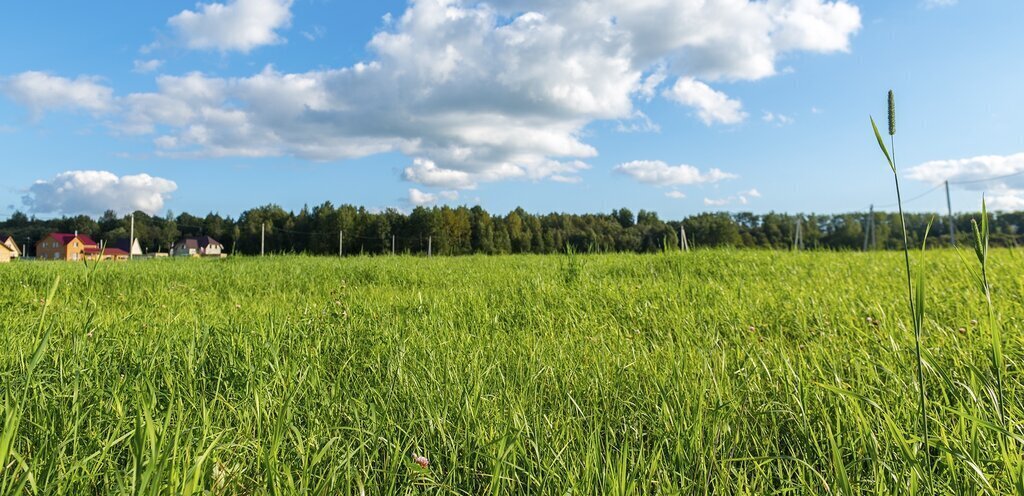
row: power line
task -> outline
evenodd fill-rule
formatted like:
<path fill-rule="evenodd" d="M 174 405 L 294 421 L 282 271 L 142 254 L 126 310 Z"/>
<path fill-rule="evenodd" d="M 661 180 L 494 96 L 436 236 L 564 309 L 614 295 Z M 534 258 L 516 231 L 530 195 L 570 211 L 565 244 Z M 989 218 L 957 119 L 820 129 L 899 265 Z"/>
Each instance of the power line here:
<path fill-rule="evenodd" d="M 950 184 L 969 184 L 985 182 L 1008 178 L 1017 176 L 1024 175 L 1024 171 L 1018 171 L 1018 172 L 997 176 L 986 178 L 970 180 L 958 181 L 949 181 Z"/>

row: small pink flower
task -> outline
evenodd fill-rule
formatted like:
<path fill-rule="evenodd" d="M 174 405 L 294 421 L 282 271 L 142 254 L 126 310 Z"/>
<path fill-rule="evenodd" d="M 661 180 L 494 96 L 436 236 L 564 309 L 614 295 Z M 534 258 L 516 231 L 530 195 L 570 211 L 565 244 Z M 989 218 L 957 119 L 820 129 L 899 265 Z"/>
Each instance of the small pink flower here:
<path fill-rule="evenodd" d="M 413 455 L 413 461 L 419 465 L 423 468 L 428 468 L 430 462 L 429 462 L 428 458 L 414 454 Z"/>
<path fill-rule="evenodd" d="M 748 327 L 748 331 L 750 332 L 754 332 L 756 331 L 756 327 L 752 325 Z"/>

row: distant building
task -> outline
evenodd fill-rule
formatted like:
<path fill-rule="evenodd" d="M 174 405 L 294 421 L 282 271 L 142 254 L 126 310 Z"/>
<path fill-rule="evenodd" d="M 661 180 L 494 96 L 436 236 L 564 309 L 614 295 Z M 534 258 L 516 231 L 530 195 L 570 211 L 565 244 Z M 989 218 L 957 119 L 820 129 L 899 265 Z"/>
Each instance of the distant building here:
<path fill-rule="evenodd" d="M 36 258 L 40 260 L 54 260 L 77 261 L 85 259 L 84 253 L 87 249 L 98 251 L 99 245 L 89 237 L 85 235 L 61 233 L 51 233 L 36 243 Z"/>
<path fill-rule="evenodd" d="M 121 238 L 110 247 L 118 249 L 133 256 L 141 256 L 143 253 L 138 239 L 136 238 L 130 242 L 128 238 Z"/>
<path fill-rule="evenodd" d="M 0 243 L 0 263 L 7 263 L 11 261 L 11 259 L 15 257 L 13 250 L 5 244 Z"/>
<path fill-rule="evenodd" d="M 127 260 L 130 258 L 128 252 L 119 248 L 107 247 L 103 248 L 99 247 L 88 247 L 83 252 L 83 256 L 85 260 L 95 261 L 98 260 Z"/>
<path fill-rule="evenodd" d="M 186 238 L 179 241 L 173 246 L 172 252 L 174 256 L 222 256 L 225 247 L 219 242 L 208 236 L 202 236 L 193 238 Z"/>
<path fill-rule="evenodd" d="M 17 244 L 13 236 L 6 234 L 0 234 L 0 243 L 7 247 L 11 252 L 11 258 L 17 258 L 22 256 L 21 250 Z"/>

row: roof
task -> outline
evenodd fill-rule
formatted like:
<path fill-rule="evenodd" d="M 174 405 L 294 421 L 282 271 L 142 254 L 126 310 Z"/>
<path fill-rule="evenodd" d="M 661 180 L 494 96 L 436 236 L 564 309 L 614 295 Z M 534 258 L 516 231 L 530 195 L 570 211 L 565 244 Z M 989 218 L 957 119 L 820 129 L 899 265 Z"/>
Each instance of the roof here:
<path fill-rule="evenodd" d="M 111 245 L 107 245 L 111 248 L 107 249 L 114 249 L 114 248 L 125 251 L 126 253 L 131 252 L 133 243 L 127 238 L 122 238 L 117 240 L 117 242 Z"/>
<path fill-rule="evenodd" d="M 83 252 L 87 254 L 98 254 L 102 251 L 105 256 L 127 256 L 130 254 L 126 251 L 118 248 L 114 248 L 108 247 L 105 249 L 101 249 L 98 247 L 90 247 L 84 249 Z"/>
<path fill-rule="evenodd" d="M 201 237 L 185 238 L 179 241 L 176 245 L 184 245 L 186 248 L 193 249 L 205 248 L 211 245 L 223 246 L 222 244 L 213 238 L 208 236 L 199 236 Z"/>
<path fill-rule="evenodd" d="M 77 237 L 85 246 L 97 246 L 97 243 L 88 236 L 79 234 L 79 235 L 64 233 L 51 233 L 48 237 L 52 237 L 62 244 L 66 245 Z"/>

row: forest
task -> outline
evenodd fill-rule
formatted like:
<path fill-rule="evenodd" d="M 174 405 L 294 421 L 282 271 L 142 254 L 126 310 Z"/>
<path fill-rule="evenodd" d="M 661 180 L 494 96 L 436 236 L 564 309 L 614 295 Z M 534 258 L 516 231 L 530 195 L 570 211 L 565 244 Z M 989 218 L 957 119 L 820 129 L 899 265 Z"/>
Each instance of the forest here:
<path fill-rule="evenodd" d="M 833 250 L 896 249 L 902 247 L 898 214 L 889 212 L 829 214 L 735 213 L 701 213 L 678 220 L 663 220 L 654 212 L 621 208 L 605 214 L 531 213 L 519 208 L 503 215 L 494 215 L 479 207 L 418 207 L 406 213 L 393 209 L 378 211 L 351 205 L 336 206 L 327 202 L 293 212 L 272 204 L 251 209 L 234 218 L 211 213 L 201 217 L 187 213 L 152 216 L 140 211 L 134 213 L 135 232 L 145 252 L 167 252 L 171 244 L 183 237 L 207 235 L 219 240 L 232 254 L 260 254 L 262 236 L 265 253 L 297 253 L 327 255 L 390 254 L 422 254 L 453 255 L 563 252 L 569 247 L 578 252 L 652 252 L 679 248 L 681 224 L 691 248 L 714 247 L 793 249 L 799 225 L 803 249 Z M 12 236 L 33 255 L 35 242 L 50 232 L 79 232 L 108 243 L 129 237 L 132 214 L 119 215 L 109 210 L 98 218 L 81 215 L 42 220 L 17 211 L 0 224 L 0 233 Z M 919 246 L 930 221 L 932 225 L 928 243 L 937 246 L 949 244 L 949 218 L 937 214 L 913 213 L 906 216 L 911 243 Z M 993 245 L 1016 246 L 1024 219 L 1024 212 L 990 213 Z M 980 213 L 955 213 L 953 221 L 958 240 L 966 240 L 971 234 L 971 219 L 979 219 Z M 873 236 L 865 236 L 868 226 L 873 225 Z"/>

